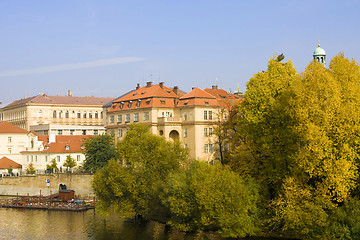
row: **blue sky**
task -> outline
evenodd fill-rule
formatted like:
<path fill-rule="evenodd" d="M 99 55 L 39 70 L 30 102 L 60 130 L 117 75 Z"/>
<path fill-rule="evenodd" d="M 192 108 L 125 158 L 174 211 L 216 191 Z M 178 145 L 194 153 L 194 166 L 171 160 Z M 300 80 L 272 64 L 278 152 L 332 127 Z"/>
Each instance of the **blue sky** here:
<path fill-rule="evenodd" d="M 4 104 L 29 96 L 45 93 L 52 95 L 65 95 L 70 88 L 75 96 L 93 96 L 116 97 L 136 87 L 137 82 L 143 85 L 148 81 L 165 82 L 166 86 L 172 87 L 176 85 L 185 91 L 190 91 L 192 87 L 206 88 L 216 85 L 226 90 L 237 91 L 245 91 L 248 80 L 257 72 L 266 69 L 267 62 L 272 55 L 282 53 L 293 61 L 300 73 L 311 60 L 319 38 L 327 54 L 327 61 L 340 52 L 344 52 L 346 57 L 360 59 L 360 1 L 302 1 L 288 0 L 284 1 L 198 0 L 167 1 L 77 0 L 48 1 L 44 0 L 22 0 L 12 1 L 0 1 L 0 101 Z"/>

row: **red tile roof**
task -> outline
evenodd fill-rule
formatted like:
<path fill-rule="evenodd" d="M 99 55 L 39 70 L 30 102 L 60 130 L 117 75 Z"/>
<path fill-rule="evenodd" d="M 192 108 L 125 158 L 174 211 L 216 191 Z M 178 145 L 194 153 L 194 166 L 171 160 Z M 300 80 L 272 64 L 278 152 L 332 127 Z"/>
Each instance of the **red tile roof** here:
<path fill-rule="evenodd" d="M 0 169 L 8 169 L 10 166 L 15 169 L 16 168 L 22 168 L 22 165 L 6 157 L 2 157 L 0 160 Z"/>
<path fill-rule="evenodd" d="M 42 151 L 23 151 L 23 153 L 76 153 L 83 152 L 86 150 L 81 146 L 84 144 L 85 140 L 96 136 L 88 135 L 58 135 L 54 137 L 56 137 L 55 142 L 53 142 L 49 143 L 49 136 L 45 135 L 41 135 L 43 136 L 38 136 L 38 140 L 43 142 L 44 148 L 46 148 Z M 66 146 L 68 146 L 68 150 L 67 148 Z"/>
<path fill-rule="evenodd" d="M 28 133 L 30 132 L 26 130 L 16 126 L 8 122 L 4 121 L 3 121 L 1 122 L 0 123 L 0 133 Z"/>
<path fill-rule="evenodd" d="M 175 107 L 175 101 L 184 95 L 182 91 L 173 89 L 167 87 L 162 83 L 154 85 L 150 84 L 146 86 L 139 88 L 120 98 L 113 102 L 112 106 L 108 112 L 114 112 L 124 110 L 131 110 L 140 108 L 159 107 L 167 108 L 171 108 Z"/>
<path fill-rule="evenodd" d="M 19 100 L 17 100 L 11 103 L 4 107 L 4 108 L 8 108 L 18 106 L 29 104 L 61 104 L 82 105 L 89 105 L 102 106 L 110 101 L 111 101 L 115 98 L 90 97 L 85 97 L 63 96 L 48 96 L 44 94 L 45 95 L 39 95 Z"/>

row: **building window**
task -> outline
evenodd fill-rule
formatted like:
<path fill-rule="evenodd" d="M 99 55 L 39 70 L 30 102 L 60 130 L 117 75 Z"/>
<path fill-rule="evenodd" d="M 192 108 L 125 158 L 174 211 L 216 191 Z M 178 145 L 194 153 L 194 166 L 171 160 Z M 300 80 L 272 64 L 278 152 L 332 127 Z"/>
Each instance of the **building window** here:
<path fill-rule="evenodd" d="M 27 157 L 27 162 L 29 162 L 29 154 Z"/>
<path fill-rule="evenodd" d="M 65 150 L 70 150 L 70 146 L 68 145 L 66 145 L 65 148 Z"/>
<path fill-rule="evenodd" d="M 227 121 L 228 119 L 228 114 L 226 112 L 224 115 L 224 120 Z"/>
<path fill-rule="evenodd" d="M 43 116 L 42 110 L 39 110 L 38 115 L 39 118 L 42 118 Z"/>
<path fill-rule="evenodd" d="M 205 144 L 204 147 L 204 152 L 207 153 L 209 152 L 209 149 L 208 144 Z"/>
<path fill-rule="evenodd" d="M 95 118 L 98 118 L 99 117 L 98 112 L 95 112 Z"/>
<path fill-rule="evenodd" d="M 33 155 L 31 155 L 31 162 L 33 162 Z"/>
<path fill-rule="evenodd" d="M 58 135 L 62 135 L 63 134 L 63 130 L 58 130 Z"/>
<path fill-rule="evenodd" d="M 208 119 L 211 120 L 212 120 L 212 111 L 208 111 Z"/>
<path fill-rule="evenodd" d="M 89 118 L 92 118 L 92 112 L 89 112 Z"/>
<path fill-rule="evenodd" d="M 74 135 L 75 130 L 71 129 L 70 131 L 70 135 Z"/>
<path fill-rule="evenodd" d="M 166 104 L 166 101 L 164 100 L 160 100 L 161 104 L 164 105 Z"/>
<path fill-rule="evenodd" d="M 209 153 L 213 153 L 213 144 L 209 144 Z"/>
<path fill-rule="evenodd" d="M 208 128 L 204 128 L 204 136 L 207 137 L 208 137 Z"/>
<path fill-rule="evenodd" d="M 209 102 L 205 102 L 205 105 L 208 106 L 209 106 Z"/>
<path fill-rule="evenodd" d="M 79 163 L 80 159 L 80 155 L 77 155 L 77 160 Z"/>
<path fill-rule="evenodd" d="M 205 110 L 204 113 L 204 120 L 207 120 L 208 118 L 208 111 Z"/>
<path fill-rule="evenodd" d="M 38 156 L 36 154 L 35 158 L 35 162 L 37 162 L 37 158 Z"/>
<path fill-rule="evenodd" d="M 132 105 L 132 101 L 130 100 L 128 104 L 128 108 L 130 109 Z"/>
<path fill-rule="evenodd" d="M 57 156 L 57 161 L 60 162 L 60 156 Z"/>
<path fill-rule="evenodd" d="M 48 156 L 45 156 L 45 162 L 48 162 Z"/>
<path fill-rule="evenodd" d="M 80 110 L 77 114 L 77 118 L 81 118 L 81 113 Z"/>
<path fill-rule="evenodd" d="M 187 148 L 189 146 L 186 144 L 184 144 L 184 148 Z"/>
<path fill-rule="evenodd" d="M 66 111 L 65 114 L 65 118 L 69 118 L 69 111 Z"/>
<path fill-rule="evenodd" d="M 98 130 L 96 128 L 94 131 L 94 135 L 98 135 Z"/>
<path fill-rule="evenodd" d="M 59 113 L 59 118 L 62 118 L 63 116 L 63 112 L 61 110 Z"/>
<path fill-rule="evenodd" d="M 134 113 L 134 122 L 138 122 L 139 120 L 139 113 Z"/>
<path fill-rule="evenodd" d="M 87 113 L 85 111 L 83 114 L 83 118 L 87 118 Z"/>
<path fill-rule="evenodd" d="M 8 137 L 8 143 L 12 143 L 12 137 Z"/>
<path fill-rule="evenodd" d="M 210 138 L 213 134 L 213 128 L 209 128 L 208 134 Z"/>
<path fill-rule="evenodd" d="M 82 135 L 86 135 L 86 130 L 82 130 Z"/>
<path fill-rule="evenodd" d="M 117 118 L 117 123 L 122 123 L 122 115 L 118 115 Z"/>
<path fill-rule="evenodd" d="M 118 129 L 118 137 L 122 137 L 123 136 L 122 129 Z"/>
<path fill-rule="evenodd" d="M 187 129 L 185 127 L 184 132 L 184 138 L 188 137 L 187 136 Z"/>
<path fill-rule="evenodd" d="M 141 103 L 141 99 L 140 98 L 137 102 L 137 108 L 139 108 Z"/>
<path fill-rule="evenodd" d="M 8 148 L 8 153 L 11 154 L 12 152 L 12 148 Z"/>
<path fill-rule="evenodd" d="M 144 115 L 144 121 L 148 121 L 149 119 L 149 112 L 145 112 Z"/>
<path fill-rule="evenodd" d="M 110 130 L 110 135 L 113 136 L 114 136 L 114 130 L 112 130 L 114 129 Z"/>
<path fill-rule="evenodd" d="M 126 114 L 126 116 L 125 123 L 129 123 L 130 121 L 130 114 Z"/>
<path fill-rule="evenodd" d="M 57 116 L 57 115 L 56 111 L 53 111 L 53 118 L 56 118 Z"/>
<path fill-rule="evenodd" d="M 71 118 L 75 118 L 75 111 L 72 111 L 71 116 Z"/>
<path fill-rule="evenodd" d="M 110 116 L 109 120 L 111 124 L 114 123 L 114 116 L 112 116 L 114 115 Z"/>
<path fill-rule="evenodd" d="M 184 112 L 183 117 L 184 115 L 184 121 L 188 120 L 187 119 L 187 112 Z"/>

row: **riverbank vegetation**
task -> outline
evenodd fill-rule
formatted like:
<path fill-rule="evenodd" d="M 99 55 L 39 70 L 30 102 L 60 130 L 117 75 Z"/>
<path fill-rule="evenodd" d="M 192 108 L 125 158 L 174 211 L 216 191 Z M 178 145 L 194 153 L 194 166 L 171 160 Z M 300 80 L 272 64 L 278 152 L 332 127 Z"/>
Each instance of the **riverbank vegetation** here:
<path fill-rule="evenodd" d="M 118 143 L 116 150 L 118 157 L 97 171 L 94 178 L 93 186 L 99 201 L 99 209 L 104 212 L 114 210 L 126 216 L 140 216 L 145 219 L 162 221 L 182 231 L 214 231 L 225 237 L 264 236 L 274 236 L 303 239 L 360 239 L 360 202 L 358 198 L 360 190 L 359 164 L 360 132 L 360 68 L 356 61 L 347 59 L 342 53 L 332 59 L 328 69 L 315 61 L 311 62 L 302 74 L 298 73 L 290 60 L 283 63 L 281 58 L 274 57 L 269 60 L 267 70 L 255 74 L 248 83 L 243 102 L 235 109 L 231 111 L 227 122 L 219 122 L 217 132 L 219 139 L 217 148 L 218 164 L 213 165 L 188 159 L 187 152 L 178 142 L 168 142 L 162 137 L 151 134 L 146 126 L 133 124 L 123 140 Z"/>

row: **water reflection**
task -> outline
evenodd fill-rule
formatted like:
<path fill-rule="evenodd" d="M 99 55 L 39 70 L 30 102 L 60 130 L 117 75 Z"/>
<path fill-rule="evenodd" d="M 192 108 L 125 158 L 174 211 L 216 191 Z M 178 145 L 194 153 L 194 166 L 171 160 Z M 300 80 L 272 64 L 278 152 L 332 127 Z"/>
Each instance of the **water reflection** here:
<path fill-rule="evenodd" d="M 163 224 L 155 222 L 143 223 L 135 223 L 131 221 L 123 219 L 116 215 L 105 217 L 95 214 L 95 210 L 91 210 L 84 212 L 65 212 L 57 211 L 35 210 L 12 209 L 0 208 L 0 239 L 88 239 L 101 240 L 105 239 L 126 240 L 215 240 L 220 239 L 211 235 L 193 234 L 186 234 L 167 227 Z"/>

